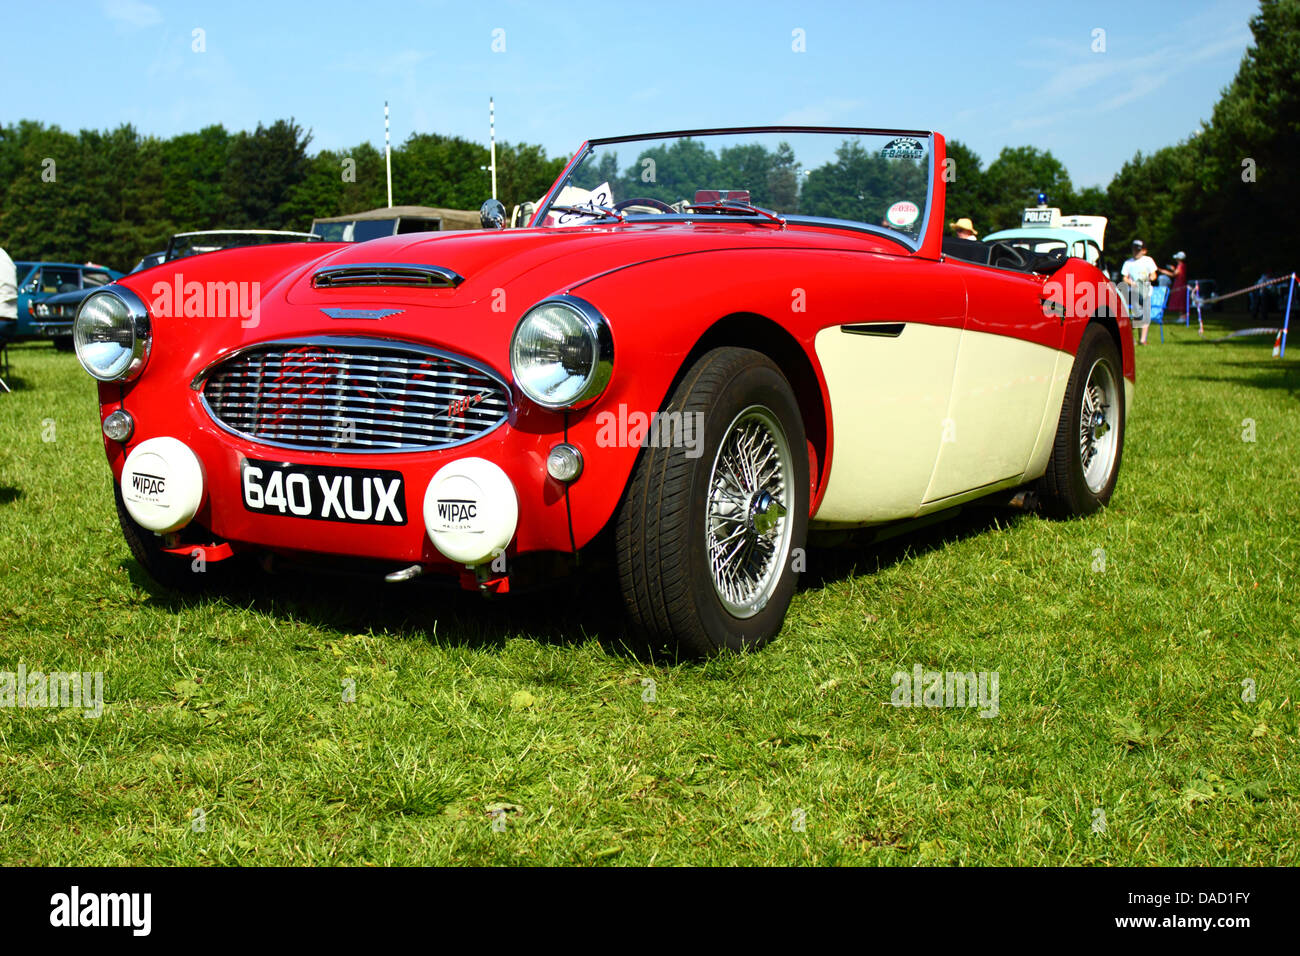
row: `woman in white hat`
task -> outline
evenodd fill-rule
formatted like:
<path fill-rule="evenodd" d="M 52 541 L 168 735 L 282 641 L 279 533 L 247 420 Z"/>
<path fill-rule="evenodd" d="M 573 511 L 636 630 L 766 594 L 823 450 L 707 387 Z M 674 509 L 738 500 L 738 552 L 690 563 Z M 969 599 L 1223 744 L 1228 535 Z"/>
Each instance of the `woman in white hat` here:
<path fill-rule="evenodd" d="M 977 240 L 977 233 L 970 218 L 966 217 L 962 217 L 949 224 L 957 238 L 972 240 Z"/>

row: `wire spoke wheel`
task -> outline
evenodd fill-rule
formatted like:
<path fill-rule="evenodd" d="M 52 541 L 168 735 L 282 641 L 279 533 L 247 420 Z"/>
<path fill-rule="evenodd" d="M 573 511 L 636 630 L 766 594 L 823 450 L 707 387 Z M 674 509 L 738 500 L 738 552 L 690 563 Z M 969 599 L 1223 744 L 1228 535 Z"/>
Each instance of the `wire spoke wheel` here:
<path fill-rule="evenodd" d="M 708 561 L 714 588 L 722 604 L 737 618 L 748 618 L 762 611 L 777 587 L 790 547 L 792 522 L 788 493 L 794 468 L 789 444 L 777 418 L 765 407 L 752 405 L 742 410 L 730 423 L 719 446 L 709 477 L 706 528 Z"/>
<path fill-rule="evenodd" d="M 1079 434 L 1082 467 L 1084 480 L 1090 491 L 1099 495 L 1109 482 L 1117 451 L 1119 401 L 1117 378 L 1106 359 L 1098 359 L 1090 369 L 1082 395 Z"/>
<path fill-rule="evenodd" d="M 1062 400 L 1056 432 L 1046 469 L 1037 483 L 1045 513 L 1063 519 L 1091 514 L 1108 505 L 1115 489 L 1123 453 L 1127 408 L 1126 382 L 1121 373 L 1123 358 L 1117 343 L 1102 322 L 1093 321 L 1084 329 Z"/>
<path fill-rule="evenodd" d="M 804 547 L 810 510 L 812 446 L 807 437 L 799 403 L 788 379 L 768 356 L 749 349 L 722 345 L 703 354 L 689 367 L 665 406 L 666 413 L 697 422 L 700 441 L 692 448 L 655 442 L 641 452 L 618 512 L 614 543 L 623 599 L 636 632 L 652 650 L 694 657 L 757 649 L 778 635 L 796 590 L 802 563 L 791 558 Z"/>

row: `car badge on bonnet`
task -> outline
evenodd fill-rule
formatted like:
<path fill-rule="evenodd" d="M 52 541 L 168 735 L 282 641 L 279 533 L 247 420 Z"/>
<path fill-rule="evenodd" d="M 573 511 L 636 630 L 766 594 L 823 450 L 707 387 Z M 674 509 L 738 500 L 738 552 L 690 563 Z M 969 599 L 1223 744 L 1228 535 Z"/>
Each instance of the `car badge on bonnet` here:
<path fill-rule="evenodd" d="M 377 320 L 403 313 L 405 310 L 395 309 L 374 309 L 323 308 L 319 309 L 331 319 L 342 320 Z"/>

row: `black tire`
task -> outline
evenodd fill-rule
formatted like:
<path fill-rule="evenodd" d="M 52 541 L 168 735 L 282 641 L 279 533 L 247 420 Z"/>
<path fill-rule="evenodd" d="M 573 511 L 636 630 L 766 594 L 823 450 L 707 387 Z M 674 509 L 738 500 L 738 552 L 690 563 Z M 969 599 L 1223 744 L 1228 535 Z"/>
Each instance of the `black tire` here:
<path fill-rule="evenodd" d="M 708 352 L 690 368 L 671 397 L 666 412 L 682 412 L 682 421 L 703 422 L 703 437 L 692 458 L 682 443 L 672 442 L 673 447 L 646 447 L 642 449 L 616 519 L 616 546 L 619 577 L 626 609 L 636 629 L 654 645 L 665 646 L 682 656 L 698 657 L 757 648 L 779 634 L 797 582 L 792 556 L 800 555 L 805 544 L 809 505 L 809 464 L 803 423 L 793 390 L 777 366 L 761 353 L 728 346 Z M 776 481 L 758 482 L 749 505 L 737 509 L 734 514 L 767 518 L 778 542 L 763 556 L 772 539 L 763 531 L 763 548 L 751 547 L 738 564 L 746 565 L 751 554 L 766 568 L 760 593 L 766 595 L 749 614 L 738 616 L 722 602 L 709 559 L 710 527 L 718 535 L 716 505 L 710 518 L 711 484 L 722 441 L 734 434 L 732 426 L 766 428 L 781 475 L 779 495 L 758 502 L 764 487 L 778 488 Z M 743 534 L 761 535 L 742 519 L 735 519 Z"/>
<path fill-rule="evenodd" d="M 1126 424 L 1125 390 L 1119 351 L 1107 330 L 1098 323 L 1092 323 L 1084 331 L 1065 393 L 1056 435 L 1045 474 L 1039 482 L 1038 489 L 1044 511 L 1053 517 L 1067 518 L 1092 514 L 1108 504 L 1114 491 L 1120 468 Z M 1114 431 L 1114 453 L 1108 470 L 1102 469 L 1104 480 L 1094 480 L 1094 487 L 1090 485 L 1085 473 L 1083 453 L 1083 406 L 1090 376 L 1099 365 L 1105 369 L 1114 385 L 1113 402 L 1106 404 L 1107 431 Z"/>
<path fill-rule="evenodd" d="M 72 336 L 60 336 L 52 339 L 55 349 L 64 352 L 70 352 L 74 351 L 74 341 Z"/>
<path fill-rule="evenodd" d="M 167 588 L 189 593 L 207 590 L 215 586 L 228 572 L 227 566 L 233 564 L 238 558 L 229 558 L 219 564 L 205 565 L 202 571 L 195 569 L 195 558 L 172 554 L 164 551 L 161 537 L 136 523 L 126 508 L 120 487 L 115 481 L 114 486 L 115 503 L 120 526 L 132 556 L 156 582 Z"/>

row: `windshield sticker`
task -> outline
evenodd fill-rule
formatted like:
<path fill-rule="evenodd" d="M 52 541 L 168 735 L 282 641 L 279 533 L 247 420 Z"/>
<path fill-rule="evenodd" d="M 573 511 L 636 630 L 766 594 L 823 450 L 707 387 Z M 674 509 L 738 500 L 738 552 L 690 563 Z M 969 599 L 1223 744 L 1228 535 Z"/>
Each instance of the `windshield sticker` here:
<path fill-rule="evenodd" d="M 596 207 L 603 206 L 609 207 L 612 202 L 612 189 L 609 182 L 604 182 L 593 190 L 587 190 L 567 184 L 559 194 L 553 204 L 561 206 L 570 206 L 591 209 L 595 216 L 589 216 L 576 212 L 552 212 L 548 214 L 549 224 L 561 226 L 581 225 L 604 217 Z"/>
<path fill-rule="evenodd" d="M 919 215 L 919 208 L 915 203 L 908 201 L 899 201 L 888 208 L 886 215 L 887 222 L 891 225 L 896 227 L 905 228 L 915 223 Z"/>
<path fill-rule="evenodd" d="M 888 141 L 879 153 L 881 157 L 887 159 L 908 159 L 919 160 L 925 156 L 925 148 L 919 140 L 909 137 L 901 137 Z"/>

